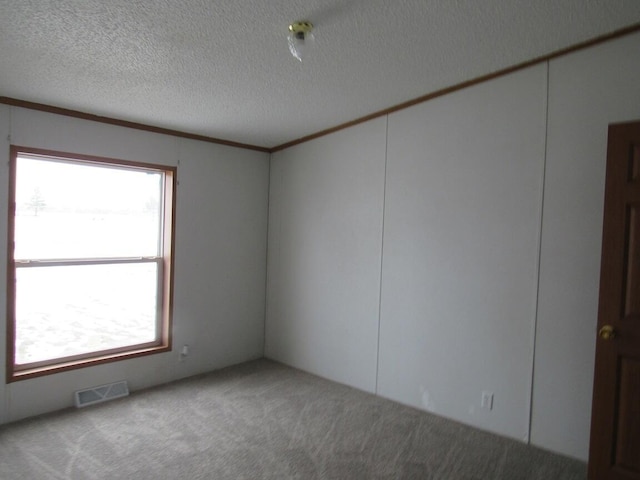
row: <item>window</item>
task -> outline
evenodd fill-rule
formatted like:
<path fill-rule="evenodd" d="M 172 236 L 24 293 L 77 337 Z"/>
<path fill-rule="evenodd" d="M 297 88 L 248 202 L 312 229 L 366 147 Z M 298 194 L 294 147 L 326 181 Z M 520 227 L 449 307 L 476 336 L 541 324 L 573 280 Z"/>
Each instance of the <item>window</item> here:
<path fill-rule="evenodd" d="M 173 222 L 174 209 L 175 168 L 11 146 L 9 235 L 8 268 L 8 382 L 84 366 L 170 350 Z"/>

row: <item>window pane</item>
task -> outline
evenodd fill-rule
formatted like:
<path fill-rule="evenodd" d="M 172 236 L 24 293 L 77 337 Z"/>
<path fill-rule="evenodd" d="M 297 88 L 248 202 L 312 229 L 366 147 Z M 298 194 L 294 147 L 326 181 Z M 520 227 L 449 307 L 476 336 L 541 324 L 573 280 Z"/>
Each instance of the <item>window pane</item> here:
<path fill-rule="evenodd" d="M 88 258 L 158 256 L 160 245 L 160 222 L 162 211 L 162 173 L 95 165 L 76 164 L 18 156 L 16 178 L 15 259 Z"/>
<path fill-rule="evenodd" d="M 147 263 L 34 267 L 16 268 L 16 364 L 23 364 L 150 342 L 156 339 L 157 292 L 158 264 L 154 262 Z"/>

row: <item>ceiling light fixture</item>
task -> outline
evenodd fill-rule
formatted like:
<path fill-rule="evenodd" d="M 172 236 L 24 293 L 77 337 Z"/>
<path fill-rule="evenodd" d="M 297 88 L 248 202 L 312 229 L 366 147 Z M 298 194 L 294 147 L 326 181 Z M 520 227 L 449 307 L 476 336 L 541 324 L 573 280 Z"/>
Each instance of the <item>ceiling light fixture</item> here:
<path fill-rule="evenodd" d="M 313 43 L 314 39 L 312 32 L 313 28 L 313 24 L 308 21 L 298 21 L 300 22 L 295 22 L 289 25 L 288 43 L 291 54 L 300 61 L 302 61 L 303 54 L 308 46 Z"/>

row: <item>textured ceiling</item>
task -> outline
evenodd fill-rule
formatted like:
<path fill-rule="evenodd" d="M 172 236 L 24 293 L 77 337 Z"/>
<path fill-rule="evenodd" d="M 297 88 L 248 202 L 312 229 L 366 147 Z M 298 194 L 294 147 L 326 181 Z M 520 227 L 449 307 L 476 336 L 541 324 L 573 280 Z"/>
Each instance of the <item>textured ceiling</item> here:
<path fill-rule="evenodd" d="M 640 22 L 640 0 L 173 0 L 0 0 L 0 96 L 7 97 L 260 146 L 271 147 L 341 124 L 437 90 L 547 54 Z M 301 64 L 289 54 L 286 39 L 288 23 L 306 18 L 315 24 L 315 45 Z"/>

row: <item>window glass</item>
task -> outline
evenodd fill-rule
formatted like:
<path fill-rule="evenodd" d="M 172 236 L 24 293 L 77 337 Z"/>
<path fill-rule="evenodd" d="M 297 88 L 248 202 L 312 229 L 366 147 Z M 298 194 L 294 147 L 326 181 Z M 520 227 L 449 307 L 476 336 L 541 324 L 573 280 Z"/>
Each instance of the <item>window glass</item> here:
<path fill-rule="evenodd" d="M 160 246 L 160 222 L 162 210 L 162 173 L 31 158 L 21 155 L 17 161 L 16 190 L 15 241 L 15 259 L 90 258 L 144 256 L 158 256 Z"/>
<path fill-rule="evenodd" d="M 152 342 L 156 339 L 157 311 L 157 263 L 149 263 L 54 266 L 18 268 L 16 282 L 16 339 L 15 362 L 19 365 Z"/>

